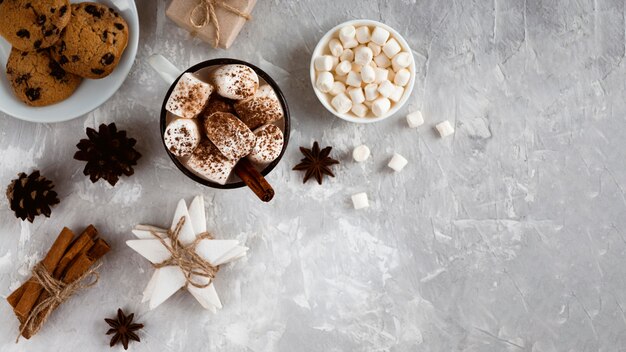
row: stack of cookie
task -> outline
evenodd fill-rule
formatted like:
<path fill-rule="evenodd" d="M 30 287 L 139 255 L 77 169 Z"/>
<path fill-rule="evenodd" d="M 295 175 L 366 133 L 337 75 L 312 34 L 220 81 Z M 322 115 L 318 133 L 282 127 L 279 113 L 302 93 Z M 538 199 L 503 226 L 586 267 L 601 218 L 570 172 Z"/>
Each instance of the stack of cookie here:
<path fill-rule="evenodd" d="M 115 69 L 128 43 L 128 26 L 125 20 L 113 9 L 101 4 L 89 2 L 70 4 L 68 0 L 0 0 L 0 34 L 13 46 L 6 67 L 6 73 L 16 96 L 25 103 L 31 106 L 44 106 L 54 104 L 67 98 L 76 90 L 83 78 L 97 79 L 106 77 Z"/>

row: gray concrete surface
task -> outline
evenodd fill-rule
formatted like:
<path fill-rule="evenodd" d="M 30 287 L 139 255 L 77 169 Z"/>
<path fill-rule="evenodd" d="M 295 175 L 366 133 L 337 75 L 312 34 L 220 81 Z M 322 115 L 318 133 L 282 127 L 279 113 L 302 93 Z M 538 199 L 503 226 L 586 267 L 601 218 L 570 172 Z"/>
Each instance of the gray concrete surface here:
<path fill-rule="evenodd" d="M 130 346 L 132 351 L 626 351 L 626 259 L 626 197 L 626 116 L 625 10 L 623 0 L 568 1 L 506 0 L 482 1 L 387 0 L 311 1 L 261 0 L 232 49 L 219 52 L 191 37 L 164 17 L 164 0 L 137 0 L 141 15 L 141 42 L 135 67 L 120 91 L 97 111 L 68 123 L 45 125 L 25 123 L 0 114 L 0 181 L 4 186 L 19 172 L 39 168 L 57 184 L 61 200 L 50 219 L 38 219 L 33 225 L 15 220 L 3 196 L 0 202 L 0 294 L 3 298 L 21 281 L 63 225 L 77 229 L 94 222 L 115 248 L 104 262 L 98 287 L 81 293 L 56 312 L 39 336 L 15 346 L 17 324 L 6 303 L 0 304 L 0 351 L 109 351 L 104 318 L 113 315 L 118 306 L 134 312 L 147 327 L 141 332 L 142 343 Z M 161 146 L 157 116 L 167 87 L 146 64 L 147 56 L 160 52 L 182 67 L 210 58 L 227 56 L 251 61 L 271 73 L 286 93 L 294 120 L 289 152 L 269 178 L 277 190 L 277 198 L 269 205 L 259 203 L 248 190 L 216 191 L 195 184 L 177 171 Z M 401 31 L 411 45 L 420 71 L 410 107 L 387 121 L 371 126 L 349 124 L 332 117 L 316 100 L 308 81 L 309 53 L 326 30 L 342 21 L 357 18 L 379 19 Z M 148 262 L 124 245 L 136 223 L 167 225 L 178 199 L 206 196 L 209 227 L 218 237 L 240 239 L 250 247 L 249 257 L 221 270 L 215 284 L 225 306 L 216 316 L 206 312 L 187 293 L 180 293 L 152 312 L 139 300 L 152 271 Z M 113 120 L 137 139 L 143 156 L 133 177 L 122 180 L 114 189 L 102 183 L 93 185 L 82 174 L 83 164 L 71 158 L 85 128 Z M 315 141 L 334 146 L 334 155 L 343 161 L 335 177 L 321 186 L 301 183 L 301 174 L 290 170 L 301 158 L 297 147 Z M 363 166 L 350 161 L 351 149 L 362 142 L 370 146 L 373 158 Z M 403 115 L 410 109 L 423 109 L 426 125 L 418 130 L 407 129 Z M 441 140 L 432 131 L 435 122 L 451 119 L 458 130 L 453 137 Z M 372 205 L 367 211 L 353 211 L 349 195 L 362 191 L 368 192 Z M 398 175 L 385 166 L 394 151 L 405 155 L 411 163 Z"/>

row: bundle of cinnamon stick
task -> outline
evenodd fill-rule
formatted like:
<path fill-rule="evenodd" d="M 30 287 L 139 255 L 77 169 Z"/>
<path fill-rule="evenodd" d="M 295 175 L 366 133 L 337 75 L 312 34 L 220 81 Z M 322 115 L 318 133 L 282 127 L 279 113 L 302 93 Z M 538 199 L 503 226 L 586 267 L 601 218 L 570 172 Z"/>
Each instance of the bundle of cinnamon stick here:
<path fill-rule="evenodd" d="M 6 298 L 13 308 L 15 314 L 20 322 L 20 331 L 22 336 L 28 339 L 36 333 L 49 315 L 61 303 L 50 299 L 52 295 L 56 297 L 61 296 L 63 287 L 73 285 L 90 273 L 90 269 L 95 262 L 106 254 L 110 249 L 109 245 L 102 239 L 98 237 L 98 233 L 94 225 L 89 225 L 79 236 L 75 237 L 73 232 L 67 228 L 63 229 L 42 261 L 33 270 L 33 276 Z M 55 292 L 50 292 L 43 286 L 52 286 L 59 289 Z M 44 285 L 41 278 L 41 274 L 48 279 Z M 41 271 L 35 275 L 36 268 Z"/>

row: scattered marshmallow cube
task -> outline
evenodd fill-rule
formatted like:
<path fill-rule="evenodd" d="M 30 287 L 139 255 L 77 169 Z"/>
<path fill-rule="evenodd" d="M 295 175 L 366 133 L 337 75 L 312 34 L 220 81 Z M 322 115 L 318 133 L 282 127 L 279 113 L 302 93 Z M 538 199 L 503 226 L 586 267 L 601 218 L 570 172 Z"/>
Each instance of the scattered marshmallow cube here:
<path fill-rule="evenodd" d="M 392 169 L 397 172 L 400 172 L 408 163 L 407 159 L 405 158 L 401 155 L 395 152 L 391 160 L 389 161 L 388 166 Z"/>
<path fill-rule="evenodd" d="M 339 58 L 340 58 L 340 61 L 347 61 L 352 62 L 354 59 L 354 51 L 351 49 L 345 49 L 341 54 Z"/>
<path fill-rule="evenodd" d="M 347 61 L 342 61 L 337 65 L 335 69 L 335 73 L 339 76 L 344 76 L 348 74 L 348 73 L 352 71 L 352 66 L 351 62 Z"/>
<path fill-rule="evenodd" d="M 358 64 L 363 66 L 369 64 L 369 63 L 373 58 L 373 54 L 372 50 L 368 47 L 364 46 L 360 46 L 355 49 L 354 54 L 354 62 Z"/>
<path fill-rule="evenodd" d="M 371 41 L 378 45 L 382 46 L 386 43 L 389 38 L 390 34 L 389 31 L 377 26 L 373 31 L 371 35 Z"/>
<path fill-rule="evenodd" d="M 451 135 L 454 133 L 454 128 L 451 123 L 447 120 L 445 120 L 435 126 L 437 131 L 439 132 L 441 138 Z"/>
<path fill-rule="evenodd" d="M 355 194 L 351 196 L 354 208 L 355 209 L 357 210 L 367 208 L 369 207 L 369 203 L 367 194 L 363 192 L 361 193 Z"/>
<path fill-rule="evenodd" d="M 388 77 L 389 73 L 387 69 L 377 67 L 376 69 L 375 67 L 375 83 L 379 84 L 383 82 L 384 81 L 388 80 Z"/>
<path fill-rule="evenodd" d="M 344 49 L 341 43 L 338 39 L 331 39 L 329 42 L 329 49 L 332 55 L 336 57 L 338 57 L 343 53 Z"/>
<path fill-rule="evenodd" d="M 361 145 L 354 148 L 353 153 L 353 159 L 357 162 L 362 162 L 368 159 L 370 155 L 370 149 L 365 145 Z"/>
<path fill-rule="evenodd" d="M 387 68 L 391 66 L 391 62 L 389 58 L 385 55 L 381 53 L 373 58 L 374 61 L 378 67 L 383 68 Z"/>
<path fill-rule="evenodd" d="M 424 124 L 423 114 L 419 111 L 415 111 L 408 114 L 406 117 L 408 125 L 411 128 L 416 128 Z"/>
<path fill-rule="evenodd" d="M 334 66 L 335 59 L 333 56 L 327 55 L 323 55 L 316 58 L 315 57 L 314 63 L 315 69 L 318 71 L 330 71 L 332 70 Z"/>
<path fill-rule="evenodd" d="M 382 47 L 381 46 L 376 44 L 372 42 L 371 42 L 366 45 L 372 50 L 374 56 L 375 56 L 379 55 L 382 51 Z"/>
<path fill-rule="evenodd" d="M 371 109 L 375 116 L 379 117 L 382 116 L 387 113 L 390 109 L 391 105 L 391 101 L 385 97 L 381 97 L 375 100 L 374 100 L 372 104 Z"/>
<path fill-rule="evenodd" d="M 329 93 L 334 96 L 339 95 L 337 94 L 345 93 L 346 91 L 346 87 L 344 83 L 339 81 L 335 81 L 331 89 L 328 93 Z"/>
<path fill-rule="evenodd" d="M 411 64 L 412 57 L 410 53 L 406 52 L 401 52 L 396 55 L 391 59 L 392 65 L 393 70 L 396 72 L 400 71 L 401 69 L 406 68 Z"/>
<path fill-rule="evenodd" d="M 395 38 L 391 38 L 383 45 L 382 50 L 388 58 L 392 58 L 402 50 L 401 46 Z"/>
<path fill-rule="evenodd" d="M 371 66 L 370 65 L 366 65 L 361 68 L 361 76 L 362 82 L 366 83 L 367 84 L 371 83 L 375 81 L 376 77 L 375 69 Z"/>
<path fill-rule="evenodd" d="M 366 116 L 368 111 L 368 107 L 365 105 L 361 103 L 355 103 L 352 105 L 351 112 L 353 113 L 357 116 L 360 117 L 364 117 Z"/>
<path fill-rule="evenodd" d="M 378 91 L 382 97 L 387 98 L 388 98 L 393 94 L 395 89 L 395 85 L 388 80 L 384 80 L 378 87 Z"/>
<path fill-rule="evenodd" d="M 350 98 L 344 93 L 340 93 L 331 100 L 331 104 L 339 114 L 344 114 L 350 111 L 352 107 L 352 102 Z"/>
<path fill-rule="evenodd" d="M 330 91 L 333 87 L 334 79 L 333 75 L 329 72 L 320 72 L 317 79 L 316 84 L 317 87 L 321 92 L 326 93 L 330 92 Z"/>
<path fill-rule="evenodd" d="M 346 84 L 350 86 L 356 87 L 360 87 L 362 82 L 360 74 L 359 74 L 353 70 L 349 72 L 346 80 Z"/>
<path fill-rule="evenodd" d="M 410 81 L 411 75 L 410 71 L 406 69 L 402 69 L 398 71 L 397 71 L 394 78 L 394 84 L 399 85 L 397 86 L 405 87 L 408 83 Z"/>
<path fill-rule="evenodd" d="M 392 94 L 389 97 L 390 100 L 396 103 L 399 102 L 404 94 L 404 89 L 403 87 L 394 85 L 394 90 Z"/>
<path fill-rule="evenodd" d="M 371 38 L 371 33 L 369 27 L 365 26 L 362 26 L 356 29 L 356 38 L 359 43 L 364 44 L 370 42 Z"/>
<path fill-rule="evenodd" d="M 367 84 L 364 88 L 364 90 L 366 101 L 374 101 L 379 96 L 378 91 L 378 85 L 375 83 L 369 83 L 371 84 Z"/>
<path fill-rule="evenodd" d="M 356 88 L 352 88 L 347 91 L 349 96 L 351 99 L 353 104 L 360 104 L 364 102 L 365 98 L 363 90 L 359 87 L 354 87 Z"/>

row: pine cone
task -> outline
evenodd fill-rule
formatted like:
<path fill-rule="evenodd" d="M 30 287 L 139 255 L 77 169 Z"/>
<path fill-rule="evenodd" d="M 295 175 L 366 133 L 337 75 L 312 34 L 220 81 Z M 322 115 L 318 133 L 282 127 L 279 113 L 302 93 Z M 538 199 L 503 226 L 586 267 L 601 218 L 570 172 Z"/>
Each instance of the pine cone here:
<path fill-rule="evenodd" d="M 40 173 L 37 169 L 28 176 L 24 173 L 18 174 L 18 178 L 13 180 L 7 189 L 6 195 L 9 201 L 10 208 L 15 212 L 15 216 L 23 220 L 27 219 L 32 223 L 35 217 L 42 214 L 50 218 L 51 210 L 51 206 L 60 203 L 57 197 L 57 193 L 52 190 L 54 186 L 51 181 L 40 175 Z"/>
<path fill-rule="evenodd" d="M 85 176 L 90 176 L 90 180 L 94 183 L 101 179 L 108 181 L 113 187 L 117 182 L 121 175 L 131 176 L 134 172 L 132 166 L 136 165 L 138 160 L 142 155 L 134 149 L 137 140 L 131 138 L 127 138 L 126 131 L 118 131 L 114 123 L 107 125 L 102 123 L 97 131 L 91 128 L 86 128 L 86 133 L 89 139 L 81 139 L 77 146 L 80 149 L 74 154 L 74 159 L 87 162 L 83 172 Z"/>

